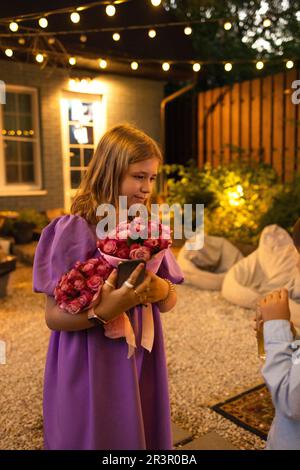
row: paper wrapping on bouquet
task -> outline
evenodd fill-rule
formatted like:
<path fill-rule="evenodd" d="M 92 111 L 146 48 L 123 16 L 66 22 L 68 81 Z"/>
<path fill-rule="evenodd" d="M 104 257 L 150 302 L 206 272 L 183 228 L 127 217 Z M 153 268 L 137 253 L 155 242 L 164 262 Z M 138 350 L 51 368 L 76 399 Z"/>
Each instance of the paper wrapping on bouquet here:
<path fill-rule="evenodd" d="M 135 353 L 136 344 L 135 335 L 130 321 L 127 314 L 125 312 L 104 326 L 105 332 L 105 336 L 114 339 L 122 337 L 125 337 L 128 347 L 128 353 L 127 357 L 128 359 Z M 152 304 L 148 303 L 147 305 L 142 307 L 142 334 L 141 345 L 151 353 L 154 341 L 154 322 L 153 317 Z M 157 273 L 165 254 L 166 248 L 152 257 L 146 264 L 146 269 L 154 273 Z M 112 267 L 116 268 L 120 262 L 127 261 L 128 260 L 115 257 L 104 253 L 99 248 L 99 252 Z M 137 305 L 134 309 L 134 313 L 138 313 Z"/>

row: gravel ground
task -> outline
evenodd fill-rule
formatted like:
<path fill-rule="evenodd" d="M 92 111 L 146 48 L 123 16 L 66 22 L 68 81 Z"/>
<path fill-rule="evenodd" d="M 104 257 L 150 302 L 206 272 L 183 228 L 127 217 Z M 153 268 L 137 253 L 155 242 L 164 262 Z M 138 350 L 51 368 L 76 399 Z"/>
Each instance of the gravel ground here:
<path fill-rule="evenodd" d="M 179 301 L 173 311 L 162 315 L 168 364 L 172 414 L 173 421 L 197 437 L 214 430 L 240 449 L 262 449 L 265 443 L 259 438 L 237 426 L 209 409 L 211 405 L 237 394 L 262 382 L 262 378 L 259 371 L 260 363 L 256 355 L 256 341 L 251 329 L 253 312 L 232 306 L 222 298 L 219 293 L 200 291 L 188 286 L 178 286 Z M 44 297 L 32 293 L 31 280 L 32 268 L 18 264 L 18 268 L 11 277 L 8 296 L 4 299 L 0 299 L 0 338 L 7 343 L 7 363 L 0 366 L 0 449 L 41 449 L 43 445 L 42 428 L 42 393 L 43 373 L 49 333 L 44 321 Z"/>

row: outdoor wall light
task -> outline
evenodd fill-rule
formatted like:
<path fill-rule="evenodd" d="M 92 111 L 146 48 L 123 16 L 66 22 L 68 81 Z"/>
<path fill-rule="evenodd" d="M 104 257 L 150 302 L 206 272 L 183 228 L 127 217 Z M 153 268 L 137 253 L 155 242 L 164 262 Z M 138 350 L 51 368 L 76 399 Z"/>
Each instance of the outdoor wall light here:
<path fill-rule="evenodd" d="M 80 16 L 78 12 L 73 12 L 70 16 L 71 21 L 74 23 L 79 23 L 80 19 Z"/>
<path fill-rule="evenodd" d="M 18 31 L 19 27 L 17 23 L 15 22 L 11 22 L 9 25 L 9 29 L 13 32 L 14 32 Z"/>
<path fill-rule="evenodd" d="M 40 18 L 38 24 L 39 22 L 39 26 L 42 28 L 46 28 L 48 25 L 48 21 L 47 19 L 43 17 L 44 18 Z"/>
<path fill-rule="evenodd" d="M 99 59 L 99 67 L 103 69 L 105 69 L 107 66 L 107 61 L 103 59 Z"/>
<path fill-rule="evenodd" d="M 116 11 L 116 9 L 114 5 L 108 5 L 106 8 L 106 14 L 111 17 L 115 15 Z"/>

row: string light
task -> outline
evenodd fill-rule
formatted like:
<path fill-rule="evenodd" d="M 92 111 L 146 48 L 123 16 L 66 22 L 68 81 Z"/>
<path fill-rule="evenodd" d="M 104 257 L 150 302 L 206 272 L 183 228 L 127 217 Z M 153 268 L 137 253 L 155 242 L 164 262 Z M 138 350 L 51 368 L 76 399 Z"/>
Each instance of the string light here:
<path fill-rule="evenodd" d="M 24 45 L 25 43 L 25 39 L 23 38 L 19 38 L 18 41 L 19 44 Z"/>
<path fill-rule="evenodd" d="M 230 22 L 226 22 L 225 24 L 224 22 L 224 29 L 228 31 L 229 30 L 232 28 L 232 24 Z"/>
<path fill-rule="evenodd" d="M 152 5 L 156 7 L 160 5 L 161 4 L 161 0 L 151 0 Z"/>
<path fill-rule="evenodd" d="M 140 65 L 136 62 L 134 60 L 131 64 L 131 69 L 133 70 L 137 70 L 139 66 Z"/>
<path fill-rule="evenodd" d="M 48 20 L 44 17 L 42 18 L 40 18 L 38 24 L 39 22 L 39 26 L 42 28 L 46 28 L 48 25 Z"/>
<path fill-rule="evenodd" d="M 48 44 L 51 45 L 53 45 L 55 42 L 55 38 L 49 38 L 48 40 Z"/>
<path fill-rule="evenodd" d="M 195 72 L 199 72 L 201 69 L 201 65 L 198 63 L 194 63 L 193 66 L 193 71 Z"/>
<path fill-rule="evenodd" d="M 113 36 L 113 40 L 115 41 L 119 41 L 120 39 L 120 34 L 118 33 L 114 33 Z"/>
<path fill-rule="evenodd" d="M 286 62 L 286 68 L 288 69 L 292 69 L 294 66 L 294 62 L 291 60 L 290 60 Z"/>
<path fill-rule="evenodd" d="M 270 19 L 265 19 L 263 22 L 263 26 L 266 28 L 270 27 L 271 26 L 271 22 Z"/>
<path fill-rule="evenodd" d="M 256 68 L 259 70 L 262 70 L 264 67 L 264 63 L 262 61 L 258 61 L 256 64 Z"/>
<path fill-rule="evenodd" d="M 165 71 L 169 71 L 170 67 L 170 64 L 168 62 L 164 62 L 162 65 L 162 69 Z"/>
<path fill-rule="evenodd" d="M 99 67 L 103 69 L 105 69 L 107 66 L 107 61 L 103 59 L 99 59 Z"/>
<path fill-rule="evenodd" d="M 11 49 L 6 49 L 5 51 L 5 55 L 8 57 L 12 57 L 13 55 L 13 50 Z"/>
<path fill-rule="evenodd" d="M 150 29 L 152 30 L 149 30 L 148 35 L 151 39 L 155 38 L 157 33 L 156 32 L 154 29 Z"/>
<path fill-rule="evenodd" d="M 184 30 L 184 34 L 187 35 L 191 35 L 192 33 L 192 28 L 190 27 L 185 27 Z"/>
<path fill-rule="evenodd" d="M 80 41 L 83 43 L 85 43 L 87 40 L 87 36 L 85 35 L 81 35 L 80 37 Z"/>
<path fill-rule="evenodd" d="M 225 71 L 229 72 L 230 71 L 231 71 L 233 67 L 231 63 L 226 63 L 224 66 Z"/>
<path fill-rule="evenodd" d="M 115 15 L 116 11 L 116 9 L 114 5 L 108 5 L 106 8 L 106 14 L 111 17 Z"/>
<path fill-rule="evenodd" d="M 9 29 L 13 32 L 14 32 L 18 31 L 19 27 L 17 23 L 15 22 L 11 22 L 9 25 Z"/>
<path fill-rule="evenodd" d="M 70 16 L 71 21 L 74 23 L 79 23 L 80 19 L 80 14 L 77 12 L 73 12 Z"/>
<path fill-rule="evenodd" d="M 44 57 L 43 54 L 39 54 L 41 53 L 37 54 L 35 58 L 38 63 L 42 63 L 44 61 Z"/>
<path fill-rule="evenodd" d="M 76 64 L 76 58 L 74 57 L 70 57 L 69 60 L 69 64 L 73 66 L 74 65 Z"/>

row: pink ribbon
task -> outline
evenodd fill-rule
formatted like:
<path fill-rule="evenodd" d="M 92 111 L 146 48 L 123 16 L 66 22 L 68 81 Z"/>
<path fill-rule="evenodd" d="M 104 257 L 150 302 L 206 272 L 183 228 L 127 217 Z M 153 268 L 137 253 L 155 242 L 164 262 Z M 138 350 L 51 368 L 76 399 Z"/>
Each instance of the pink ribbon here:
<path fill-rule="evenodd" d="M 112 339 L 123 337 L 125 337 L 128 347 L 128 353 L 127 357 L 128 359 L 134 354 L 136 346 L 136 341 L 134 332 L 128 316 L 125 312 L 104 326 L 106 336 Z M 142 307 L 142 332 L 141 345 L 151 353 L 154 341 L 154 322 L 153 317 L 152 304 L 150 303 Z M 151 258 L 146 264 L 146 269 L 154 273 L 158 271 L 164 256 L 166 250 L 162 250 Z M 104 253 L 99 249 L 101 254 L 112 267 L 116 267 L 120 262 L 128 260 L 118 258 Z M 134 315 L 138 313 L 138 308 L 134 307 Z"/>

